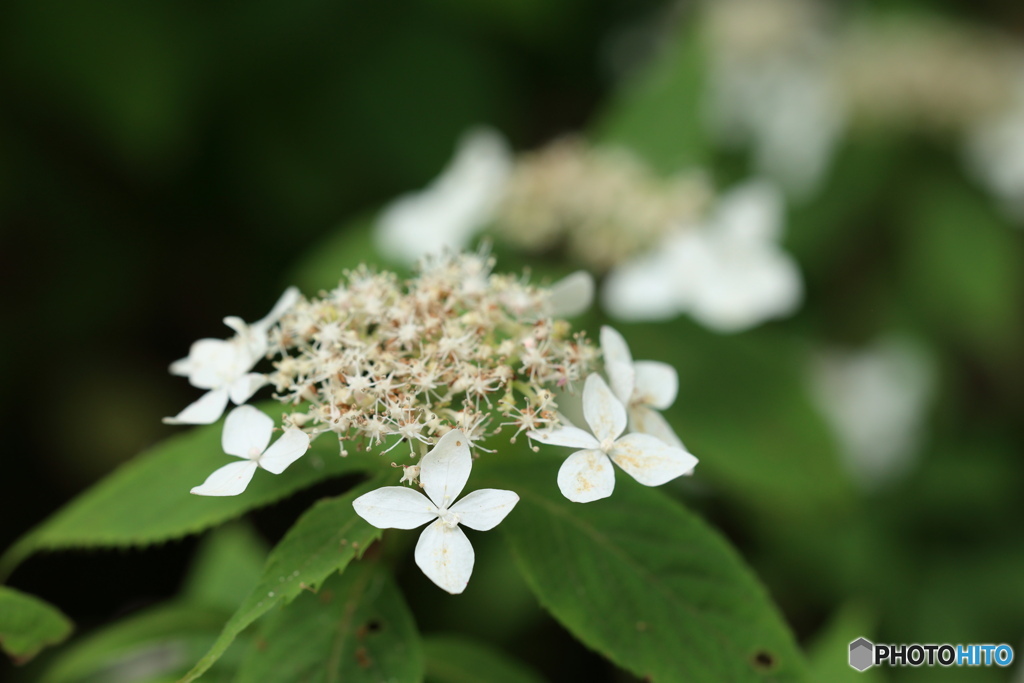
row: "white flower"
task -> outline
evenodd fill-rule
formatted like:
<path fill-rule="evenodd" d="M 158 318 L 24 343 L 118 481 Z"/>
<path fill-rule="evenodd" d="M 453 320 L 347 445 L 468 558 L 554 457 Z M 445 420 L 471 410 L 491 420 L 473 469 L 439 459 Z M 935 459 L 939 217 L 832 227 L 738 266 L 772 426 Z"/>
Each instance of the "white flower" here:
<path fill-rule="evenodd" d="M 174 417 L 166 417 L 163 421 L 168 424 L 210 424 L 219 419 L 230 400 L 238 406 L 246 402 L 266 381 L 265 374 L 248 372 L 266 354 L 268 342 L 267 335 L 269 328 L 281 318 L 300 298 L 299 289 L 292 287 L 284 292 L 268 315 L 251 325 L 236 317 L 226 317 L 223 322 L 237 332 L 235 336 L 227 340 L 213 339 L 202 339 L 193 343 L 188 356 L 170 365 L 171 374 L 187 377 L 194 387 L 210 390 Z"/>
<path fill-rule="evenodd" d="M 969 133 L 965 151 L 969 167 L 978 179 L 986 185 L 998 198 L 1009 215 L 1017 221 L 1024 219 L 1024 93 L 1018 96 L 1019 102 L 1008 110 L 975 125 Z"/>
<path fill-rule="evenodd" d="M 491 129 L 474 129 L 465 134 L 459 142 L 455 157 L 434 182 L 424 190 L 399 197 L 384 208 L 378 220 L 375 236 L 379 252 L 404 263 L 413 264 L 424 255 L 441 253 L 445 250 L 459 251 L 467 247 L 472 236 L 490 220 L 504 190 L 512 166 L 511 153 L 502 137 Z"/>
<path fill-rule="evenodd" d="M 608 326 L 602 326 L 600 336 L 601 345 L 606 370 L 613 393 L 626 406 L 630 431 L 653 435 L 670 446 L 685 450 L 685 446 L 665 419 L 656 411 L 666 409 L 672 405 L 678 393 L 678 376 L 676 370 L 666 363 L 655 361 L 633 361 L 628 345 L 620 333 Z"/>
<path fill-rule="evenodd" d="M 754 163 L 759 171 L 777 180 L 796 197 L 807 197 L 817 188 L 829 167 L 837 143 L 846 125 L 846 109 L 829 70 L 823 63 L 824 54 L 820 59 L 788 59 L 784 57 L 766 59 L 756 64 L 722 63 L 713 72 L 709 117 L 717 135 L 726 142 L 749 142 L 753 148 Z"/>
<path fill-rule="evenodd" d="M 587 271 L 579 270 L 554 283 L 550 290 L 550 315 L 557 318 L 566 317 L 573 317 L 581 314 L 589 308 L 593 301 L 595 285 L 593 278 Z"/>
<path fill-rule="evenodd" d="M 565 425 L 549 431 L 535 431 L 528 433 L 530 438 L 546 444 L 581 448 L 565 460 L 558 473 L 557 483 L 564 496 L 574 502 L 586 503 L 610 496 L 614 488 L 613 461 L 641 484 L 648 486 L 657 486 L 691 471 L 697 463 L 697 459 L 683 449 L 670 446 L 652 435 L 636 433 L 621 436 L 627 425 L 626 409 L 599 375 L 591 374 L 586 381 L 583 393 L 583 412 L 592 434 L 573 426 Z"/>
<path fill-rule="evenodd" d="M 774 187 L 763 181 L 753 181 L 733 190 L 724 197 L 707 225 L 678 229 L 656 250 L 618 268 L 609 275 L 603 294 L 603 305 L 611 315 L 623 320 L 666 319 L 685 311 L 706 327 L 722 332 L 737 332 L 754 326 L 766 320 L 791 313 L 802 300 L 802 284 L 796 262 L 776 244 L 782 227 L 782 198 Z"/>
<path fill-rule="evenodd" d="M 811 388 L 819 408 L 837 436 L 848 468 L 858 481 L 867 488 L 877 487 L 906 473 L 913 465 L 934 384 L 934 369 L 920 349 L 902 338 L 882 339 L 859 352 L 831 350 L 821 353 L 812 367 Z"/>
<path fill-rule="evenodd" d="M 457 594 L 464 590 L 472 573 L 475 556 L 472 546 L 459 524 L 482 532 L 491 529 L 504 519 L 520 498 L 512 491 L 489 489 L 476 490 L 454 503 L 467 482 L 472 465 L 468 437 L 458 429 L 444 435 L 420 461 L 419 479 L 427 495 L 411 489 L 399 486 L 381 488 L 359 497 L 352 504 L 358 515 L 374 526 L 380 528 L 413 529 L 431 521 L 419 537 L 414 554 L 416 563 L 428 578 L 447 592 Z"/>
<path fill-rule="evenodd" d="M 202 485 L 191 488 L 191 493 L 206 496 L 228 496 L 237 495 L 244 491 L 258 467 L 278 475 L 305 453 L 309 446 L 309 436 L 303 431 L 293 428 L 287 429 L 279 439 L 268 448 L 273 428 L 273 419 L 254 407 L 245 405 L 235 408 L 226 418 L 222 438 L 222 446 L 225 453 L 243 458 L 242 462 L 231 463 L 213 472 Z"/>

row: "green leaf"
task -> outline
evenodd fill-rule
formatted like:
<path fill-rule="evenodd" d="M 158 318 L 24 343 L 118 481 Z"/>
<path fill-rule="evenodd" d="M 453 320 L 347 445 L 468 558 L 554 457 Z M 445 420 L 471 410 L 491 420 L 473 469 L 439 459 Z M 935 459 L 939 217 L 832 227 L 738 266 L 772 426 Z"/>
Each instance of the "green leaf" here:
<path fill-rule="evenodd" d="M 235 523 L 213 531 L 200 547 L 182 592 L 184 600 L 191 603 L 224 609 L 230 614 L 246 598 L 261 576 L 268 551 L 264 542 L 247 525 Z"/>
<path fill-rule="evenodd" d="M 231 460 L 221 449 L 221 424 L 196 428 L 169 439 L 124 465 L 73 500 L 21 539 L 0 558 L 0 577 L 6 576 L 25 558 L 36 551 L 71 548 L 141 546 L 194 534 L 237 517 L 250 510 L 271 503 L 329 477 L 371 469 L 377 466 L 371 458 L 339 458 L 337 442 L 328 436 L 317 440 L 309 452 L 279 476 L 260 470 L 243 495 L 228 497 L 206 497 L 189 495 L 190 488 L 203 482 L 208 475 Z"/>
<path fill-rule="evenodd" d="M 907 304 L 914 317 L 923 313 L 933 327 L 975 347 L 980 357 L 988 358 L 997 374 L 1019 358 L 1020 339 L 1024 336 L 1024 277 L 1020 265 L 1024 258 L 1020 233 L 998 216 L 990 200 L 962 183 L 941 176 L 928 177 L 911 197 L 903 273 L 913 300 Z"/>
<path fill-rule="evenodd" d="M 236 679 L 236 683 L 289 683 L 302 680 L 307 683 L 400 681 L 412 683 L 423 679 L 423 654 L 415 622 L 401 594 L 391 578 L 389 569 L 374 562 L 360 562 L 325 580 L 317 595 L 303 595 L 268 619 L 256 646 L 251 649 Z"/>
<path fill-rule="evenodd" d="M 522 499 L 501 526 L 522 572 L 541 604 L 584 644 L 637 675 L 656 681 L 684 681 L 692 683 L 808 681 L 804 664 L 787 627 L 759 582 L 728 543 L 694 514 L 656 490 L 640 486 L 618 469 L 613 497 L 588 504 L 574 504 L 560 495 L 555 483 L 561 457 L 521 457 L 506 465 L 493 465 L 486 484 L 516 491 Z"/>
<path fill-rule="evenodd" d="M 810 645 L 808 658 L 813 680 L 834 683 L 878 683 L 885 680 L 884 674 L 877 668 L 870 668 L 861 673 L 849 665 L 849 644 L 861 637 L 872 639 L 875 621 L 866 609 L 853 603 L 842 607 Z"/>
<path fill-rule="evenodd" d="M 54 607 L 35 597 L 5 586 L 0 586 L 0 647 L 18 664 L 29 661 L 43 648 L 61 642 L 69 635 L 73 628 L 72 622 Z"/>
<path fill-rule="evenodd" d="M 481 672 L 486 672 L 488 683 L 542 683 L 543 678 L 524 664 L 485 644 L 454 635 L 441 635 L 425 638 L 423 643 L 426 660 L 426 679 L 428 683 L 475 683 L 480 680 Z"/>
<path fill-rule="evenodd" d="M 155 607 L 117 622 L 73 644 L 62 652 L 56 661 L 47 669 L 42 678 L 42 683 L 77 683 L 124 680 L 130 671 L 136 672 L 147 671 L 147 681 L 160 676 L 180 675 L 195 658 L 201 655 L 212 638 L 216 636 L 227 615 L 221 610 L 188 604 L 170 604 Z"/>
<path fill-rule="evenodd" d="M 367 483 L 340 497 L 321 500 L 304 513 L 270 554 L 265 565 L 259 582 L 228 622 L 208 652 L 182 680 L 186 683 L 199 677 L 219 658 L 239 633 L 275 606 L 290 602 L 304 590 L 313 590 L 332 573 L 343 569 L 372 542 L 380 537 L 381 531 L 371 526 L 356 515 L 351 502 L 361 494 L 385 482 L 376 481 Z"/>
<path fill-rule="evenodd" d="M 670 323 L 642 325 L 615 325 L 632 344 L 634 358 L 669 360 L 679 372 L 679 396 L 665 414 L 688 449 L 700 459 L 697 478 L 713 481 L 734 500 L 749 508 L 772 511 L 773 516 L 806 517 L 848 509 L 856 498 L 851 480 L 842 464 L 833 434 L 810 399 L 808 388 L 808 351 L 799 340 L 761 329 L 740 335 L 724 336 L 708 332 L 683 319 Z"/>
<path fill-rule="evenodd" d="M 594 129 L 595 139 L 601 143 L 626 146 L 639 154 L 656 169 L 664 173 L 670 173 L 705 162 L 710 153 L 701 95 L 704 91 L 707 70 L 706 52 L 700 40 L 701 31 L 698 22 L 688 21 L 683 23 L 683 32 L 667 43 L 667 47 L 638 78 L 622 91 L 611 103 Z"/>

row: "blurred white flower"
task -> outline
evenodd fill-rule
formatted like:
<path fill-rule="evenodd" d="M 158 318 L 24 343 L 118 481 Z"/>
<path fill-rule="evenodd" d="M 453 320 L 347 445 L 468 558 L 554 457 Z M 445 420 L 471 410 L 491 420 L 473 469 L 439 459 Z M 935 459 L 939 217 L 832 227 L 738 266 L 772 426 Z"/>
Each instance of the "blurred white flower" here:
<path fill-rule="evenodd" d="M 974 174 L 999 200 L 1008 214 L 1020 224 L 1024 223 L 1024 95 L 1017 106 L 979 123 L 969 132 L 965 147 L 965 154 L 968 165 Z"/>
<path fill-rule="evenodd" d="M 188 356 L 173 363 L 169 368 L 172 374 L 186 377 L 194 387 L 210 390 L 175 416 L 162 419 L 166 424 L 210 424 L 219 419 L 230 400 L 240 406 L 267 382 L 265 374 L 248 372 L 267 353 L 269 328 L 294 306 L 300 297 L 298 289 L 292 286 L 284 292 L 268 315 L 251 325 L 234 316 L 224 318 L 224 323 L 236 331 L 236 335 L 228 340 L 202 339 L 193 343 Z"/>
<path fill-rule="evenodd" d="M 581 314 L 587 310 L 593 302 L 595 286 L 593 278 L 587 271 L 580 270 L 573 273 L 552 284 L 550 290 L 551 317 L 573 317 Z"/>
<path fill-rule="evenodd" d="M 612 316 L 622 320 L 665 320 L 685 311 L 705 326 L 720 332 L 737 332 L 794 312 L 802 298 L 802 283 L 796 263 L 777 243 L 782 229 L 783 200 L 775 187 L 764 181 L 752 181 L 734 189 L 724 196 L 709 221 L 701 226 L 679 228 L 658 249 L 611 271 L 602 294 L 604 307 Z"/>
<path fill-rule="evenodd" d="M 846 117 L 841 98 L 828 70 L 820 60 L 779 58 L 762 60 L 756 63 L 728 64 L 713 73 L 709 117 L 719 137 L 727 142 L 751 144 L 756 170 L 778 182 L 793 196 L 804 198 L 816 190 L 828 168 L 837 143 L 845 129 Z"/>
<path fill-rule="evenodd" d="M 904 340 L 884 339 L 859 352 L 831 350 L 819 354 L 812 366 L 811 379 L 813 393 L 819 408 L 837 436 L 850 471 L 866 487 L 871 488 L 897 478 L 909 470 L 915 457 L 934 384 L 934 370 L 921 350 Z"/>
<path fill-rule="evenodd" d="M 668 423 L 658 411 L 670 407 L 678 394 L 678 376 L 676 370 L 666 363 L 655 361 L 633 361 L 629 347 L 622 335 L 609 326 L 602 326 L 600 334 L 601 346 L 606 370 L 613 393 L 626 406 L 630 431 L 652 435 L 669 445 L 685 450 L 685 446 Z"/>
<path fill-rule="evenodd" d="M 490 220 L 501 197 L 512 166 L 511 152 L 501 135 L 490 129 L 472 129 L 459 140 L 455 157 L 438 177 L 424 190 L 399 197 L 384 208 L 379 217 L 374 236 L 379 252 L 402 263 L 413 264 L 423 255 L 462 250 L 468 246 L 472 236 Z"/>
<path fill-rule="evenodd" d="M 415 562 L 429 579 L 449 593 L 456 594 L 463 592 L 471 575 L 475 559 L 474 551 L 460 524 L 479 531 L 490 530 L 503 520 L 520 499 L 513 491 L 490 489 L 476 490 L 455 503 L 469 478 L 472 464 L 468 438 L 460 430 L 453 430 L 442 436 L 432 450 L 422 457 L 419 467 L 419 480 L 427 495 L 402 486 L 384 487 L 363 495 L 352 502 L 358 515 L 377 528 L 413 529 L 430 522 L 420 536 L 414 552 Z"/>
<path fill-rule="evenodd" d="M 286 429 L 281 437 L 268 448 L 273 428 L 273 420 L 255 407 L 244 405 L 236 408 L 226 418 L 222 438 L 222 446 L 225 453 L 241 458 L 242 462 L 231 463 L 213 472 L 202 485 L 193 487 L 190 493 L 206 496 L 231 496 L 240 494 L 245 490 L 258 467 L 278 475 L 306 452 L 309 446 L 309 437 L 305 432 L 294 428 Z"/>
<path fill-rule="evenodd" d="M 593 374 L 587 377 L 583 393 L 583 413 L 592 433 L 567 424 L 551 430 L 534 431 L 527 434 L 530 438 L 545 444 L 580 448 L 565 460 L 558 473 L 557 483 L 564 496 L 571 501 L 582 503 L 589 502 L 610 496 L 614 489 L 614 462 L 640 483 L 647 486 L 657 486 L 692 471 L 698 461 L 695 457 L 681 448 L 673 447 L 648 434 L 634 433 L 621 436 L 627 425 L 626 409 L 599 375 Z"/>

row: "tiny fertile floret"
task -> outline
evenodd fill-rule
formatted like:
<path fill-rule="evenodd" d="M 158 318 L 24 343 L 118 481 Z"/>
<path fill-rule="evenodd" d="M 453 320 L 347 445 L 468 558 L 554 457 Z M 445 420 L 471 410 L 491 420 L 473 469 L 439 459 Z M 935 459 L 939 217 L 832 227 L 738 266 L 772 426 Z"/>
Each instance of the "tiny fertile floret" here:
<path fill-rule="evenodd" d="M 568 323 L 551 317 L 557 307 L 550 290 L 532 286 L 519 277 L 492 274 L 492 260 L 483 254 L 445 255 L 424 261 L 419 276 L 403 282 L 396 275 L 362 267 L 348 272 L 339 286 L 315 299 L 300 299 L 270 332 L 269 350 L 277 358 L 269 378 L 278 398 L 296 409 L 284 417 L 284 426 L 302 429 L 314 437 L 331 431 L 338 436 L 344 456 L 352 443 L 357 448 L 397 447 L 401 443 L 420 456 L 449 430 L 460 429 L 472 444 L 494 434 L 505 425 L 530 431 L 559 425 L 551 390 L 570 389 L 586 375 L 600 353 L 584 335 L 572 333 Z M 493 408 L 508 420 L 494 419 Z"/>

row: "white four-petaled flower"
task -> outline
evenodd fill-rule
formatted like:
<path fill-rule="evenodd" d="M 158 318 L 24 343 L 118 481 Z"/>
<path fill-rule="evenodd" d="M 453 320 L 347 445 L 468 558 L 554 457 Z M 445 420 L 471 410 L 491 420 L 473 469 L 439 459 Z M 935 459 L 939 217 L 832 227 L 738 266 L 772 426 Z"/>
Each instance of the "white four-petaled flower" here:
<path fill-rule="evenodd" d="M 309 446 L 309 436 L 303 431 L 293 428 L 287 429 L 279 439 L 268 448 L 273 428 L 273 419 L 254 407 L 246 405 L 235 408 L 227 417 L 222 435 L 222 447 L 227 454 L 236 456 L 245 460 L 226 465 L 213 472 L 202 485 L 192 488 L 190 493 L 207 496 L 228 496 L 237 495 L 244 491 L 258 467 L 278 475 L 305 453 Z"/>
<path fill-rule="evenodd" d="M 753 181 L 733 190 L 724 196 L 711 219 L 704 225 L 682 227 L 668 236 L 658 248 L 618 267 L 609 274 L 603 290 L 603 303 L 606 310 L 619 320 L 656 320 L 670 318 L 685 312 L 710 329 L 728 333 L 742 331 L 770 319 L 789 315 L 798 307 L 803 293 L 802 281 L 795 260 L 777 244 L 782 230 L 783 207 L 781 193 L 765 181 Z"/>
<path fill-rule="evenodd" d="M 491 529 L 504 519 L 519 500 L 518 495 L 511 491 L 492 489 L 477 490 L 455 502 L 467 482 L 472 466 L 472 459 L 469 449 L 470 440 L 458 429 L 444 435 L 429 453 L 421 457 L 419 479 L 427 495 L 412 489 L 398 486 L 384 487 L 363 495 L 352 502 L 358 515 L 377 528 L 413 529 L 430 522 L 420 536 L 415 549 L 415 562 L 429 579 L 449 593 L 458 594 L 464 590 L 472 573 L 475 556 L 472 546 L 459 525 L 482 531 Z"/>
<path fill-rule="evenodd" d="M 601 347 L 611 388 L 616 397 L 626 406 L 630 431 L 653 435 L 668 445 L 686 450 L 685 446 L 662 415 L 657 411 L 667 409 L 675 400 L 678 390 L 678 374 L 672 366 L 658 361 L 633 361 L 628 345 L 620 333 L 608 326 L 603 326 L 600 335 Z"/>
<path fill-rule="evenodd" d="M 209 391 L 174 417 L 163 418 L 169 424 L 208 424 L 218 421 L 229 401 L 239 405 L 245 403 L 266 381 L 265 374 L 249 372 L 267 351 L 267 332 L 300 298 L 299 289 L 292 287 L 285 291 L 269 314 L 251 325 L 236 317 L 227 317 L 223 321 L 237 333 L 230 339 L 201 339 L 193 343 L 188 356 L 170 365 L 171 374 L 187 377 L 193 386 Z"/>
<path fill-rule="evenodd" d="M 691 471 L 697 463 L 697 459 L 682 448 L 671 446 L 650 434 L 632 433 L 621 437 L 627 426 L 626 409 L 599 375 L 591 374 L 586 381 L 583 392 L 583 412 L 592 434 L 571 425 L 564 425 L 553 430 L 535 431 L 528 433 L 530 438 L 546 444 L 581 448 L 565 460 L 558 473 L 557 483 L 564 496 L 574 502 L 589 502 L 610 496 L 614 488 L 614 462 L 640 483 L 647 486 L 657 486 Z"/>

